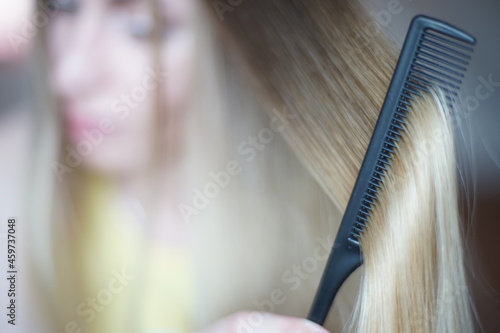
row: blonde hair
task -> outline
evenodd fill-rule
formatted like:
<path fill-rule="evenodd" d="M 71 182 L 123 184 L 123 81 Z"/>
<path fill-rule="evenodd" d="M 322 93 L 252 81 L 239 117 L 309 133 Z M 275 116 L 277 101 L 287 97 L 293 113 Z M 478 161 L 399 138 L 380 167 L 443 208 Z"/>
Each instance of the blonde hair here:
<path fill-rule="evenodd" d="M 340 211 L 345 208 L 391 76 L 397 53 L 395 48 L 366 15 L 360 5 L 353 1 L 256 1 L 242 3 L 224 16 L 224 22 L 217 22 L 227 40 L 226 45 L 244 67 L 257 94 L 275 106 L 288 108 L 295 115 L 283 134 L 287 142 Z M 405 139 L 400 145 L 393 167 L 384 180 L 384 189 L 362 241 L 365 265 L 362 269 L 362 282 L 352 317 L 346 321 L 345 330 L 349 332 L 473 332 L 472 310 L 465 276 L 458 211 L 456 178 L 453 140 L 449 123 L 445 116 L 450 111 L 437 94 L 416 101 L 413 106 Z M 313 220 L 309 220 L 310 228 L 322 228 Z M 335 325 L 331 321 L 326 327 L 334 329 Z M 332 226 L 340 221 L 331 219 Z M 430 141 L 433 151 L 426 146 Z M 422 143 L 425 149 L 422 157 Z"/>
<path fill-rule="evenodd" d="M 190 118 L 184 164 L 190 177 L 188 188 L 201 187 L 209 180 L 208 173 L 223 169 L 228 161 L 236 160 L 243 169 L 204 211 L 199 212 L 189 226 L 196 238 L 197 254 L 197 305 L 192 328 L 202 328 L 219 318 L 239 310 L 265 310 L 282 314 L 305 317 L 313 298 L 326 257 L 312 257 L 320 244 L 330 246 L 351 191 L 390 79 L 397 54 L 396 48 L 375 27 L 358 4 L 351 1 L 322 1 L 255 0 L 242 2 L 226 14 L 216 29 L 213 20 L 219 20 L 210 1 L 200 9 L 199 91 L 197 105 Z M 435 99 L 427 98 L 414 106 L 415 111 L 406 141 L 401 145 L 393 173 L 388 177 L 380 204 L 363 240 L 365 258 L 360 292 L 356 301 L 357 275 L 342 288 L 326 327 L 333 331 L 369 332 L 375 331 L 442 332 L 472 331 L 467 289 L 463 272 L 454 181 L 453 150 L 448 126 L 443 117 L 443 105 Z M 283 125 L 250 162 L 239 148 L 249 137 L 271 127 L 273 118 Z M 420 165 L 412 164 L 418 140 L 427 138 L 435 128 L 443 131 L 444 143 Z M 76 232 L 55 230 L 51 214 L 46 211 L 39 227 L 46 234 L 36 248 L 44 248 L 42 264 L 50 261 L 52 235 Z M 312 258 L 316 266 L 292 282 L 288 273 Z M 50 280 L 52 265 L 38 268 L 46 272 L 42 285 L 50 286 L 62 278 Z M 400 280 L 391 285 L 385 283 L 389 275 L 396 280 L 401 274 L 413 274 L 409 283 Z M 459 294 L 451 300 L 452 306 L 438 306 L 450 290 Z M 45 180 L 38 194 L 46 197 L 47 175 L 38 175 Z M 402 199 L 427 194 L 419 201 Z M 414 258 L 414 253 L 421 250 L 422 256 Z"/>
<path fill-rule="evenodd" d="M 464 271 L 459 223 L 453 135 L 446 116 L 449 112 L 444 99 L 436 95 L 426 96 L 413 101 L 407 121 L 406 130 L 398 145 L 392 166 L 386 176 L 378 202 L 362 240 L 365 265 L 357 303 L 351 324 L 357 332 L 473 332 L 469 295 Z"/>

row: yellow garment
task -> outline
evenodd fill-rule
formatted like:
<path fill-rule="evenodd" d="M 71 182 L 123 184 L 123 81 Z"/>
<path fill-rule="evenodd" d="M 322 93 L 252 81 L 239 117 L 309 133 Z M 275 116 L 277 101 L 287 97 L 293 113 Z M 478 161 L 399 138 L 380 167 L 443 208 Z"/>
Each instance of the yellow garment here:
<path fill-rule="evenodd" d="M 194 298 L 190 256 L 185 249 L 166 244 L 154 239 L 145 239 L 145 230 L 140 224 L 133 221 L 127 212 L 114 201 L 117 197 L 109 185 L 101 179 L 92 178 L 85 181 L 88 186 L 83 198 L 85 216 L 81 219 L 80 245 L 79 254 L 81 271 L 83 272 L 82 281 L 83 294 L 87 297 L 78 312 L 83 332 L 88 333 L 120 332 L 149 333 L 181 333 L 190 331 L 190 321 Z"/>

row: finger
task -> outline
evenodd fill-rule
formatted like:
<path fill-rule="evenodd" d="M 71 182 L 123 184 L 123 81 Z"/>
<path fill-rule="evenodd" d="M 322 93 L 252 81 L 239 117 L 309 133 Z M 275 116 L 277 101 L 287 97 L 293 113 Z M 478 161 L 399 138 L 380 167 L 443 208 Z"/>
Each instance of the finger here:
<path fill-rule="evenodd" d="M 236 314 L 232 323 L 231 331 L 241 333 L 277 333 L 281 332 L 294 333 L 327 333 L 328 331 L 322 327 L 312 322 L 305 319 L 289 317 L 262 312 L 252 311 L 254 312 L 242 312 Z"/>

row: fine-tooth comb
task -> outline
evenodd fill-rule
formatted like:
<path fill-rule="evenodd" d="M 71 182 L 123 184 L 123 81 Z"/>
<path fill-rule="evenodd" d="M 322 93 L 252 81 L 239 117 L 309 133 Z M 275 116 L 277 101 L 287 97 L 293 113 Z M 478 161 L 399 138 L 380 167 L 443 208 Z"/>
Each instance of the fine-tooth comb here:
<path fill-rule="evenodd" d="M 382 186 L 384 176 L 396 150 L 398 139 L 402 134 L 409 107 L 416 96 L 420 96 L 432 86 L 440 88 L 451 107 L 456 98 L 475 43 L 475 38 L 452 26 L 432 18 L 420 15 L 413 18 L 409 29 L 393 76 L 360 170 L 320 283 L 308 319 L 319 324 L 323 324 L 335 297 L 342 284 L 354 270 L 362 264 L 362 256 L 359 243 L 361 234 L 369 221 L 370 212 L 376 204 L 379 190 Z"/>

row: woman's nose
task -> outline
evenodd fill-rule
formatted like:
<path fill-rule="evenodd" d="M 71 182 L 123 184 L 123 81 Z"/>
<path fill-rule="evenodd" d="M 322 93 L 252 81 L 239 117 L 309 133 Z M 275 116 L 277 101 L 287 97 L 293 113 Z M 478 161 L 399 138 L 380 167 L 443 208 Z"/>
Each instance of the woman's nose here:
<path fill-rule="evenodd" d="M 105 68 L 105 49 L 104 37 L 101 30 L 102 22 L 97 15 L 82 15 L 76 18 L 69 36 L 65 39 L 65 45 L 59 45 L 56 52 L 60 52 L 56 57 L 54 80 L 55 88 L 58 94 L 64 97 L 85 97 L 92 93 L 95 89 L 99 89 L 99 82 Z"/>

